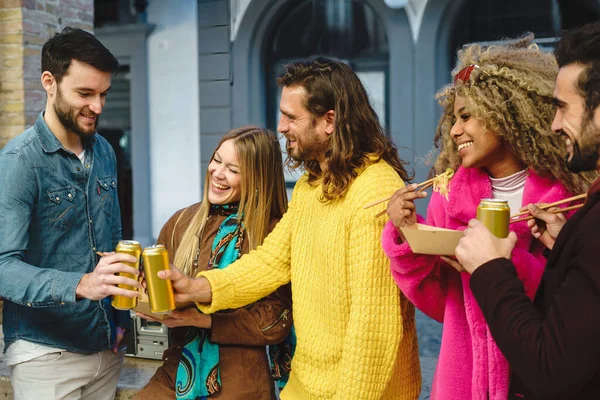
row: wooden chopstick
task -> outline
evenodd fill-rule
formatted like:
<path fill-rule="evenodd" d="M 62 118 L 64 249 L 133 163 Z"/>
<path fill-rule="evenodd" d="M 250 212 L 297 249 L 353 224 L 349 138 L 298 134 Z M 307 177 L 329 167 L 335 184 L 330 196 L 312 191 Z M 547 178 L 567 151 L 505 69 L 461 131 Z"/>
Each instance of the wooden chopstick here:
<path fill-rule="evenodd" d="M 376 218 L 378 218 L 386 214 L 387 210 L 387 208 L 383 210 L 377 214 L 376 213 Z"/>
<path fill-rule="evenodd" d="M 422 191 L 427 189 L 432 186 L 433 186 L 434 182 L 432 181 L 425 181 L 428 182 L 428 183 L 420 187 L 419 186 L 417 187 L 419 191 Z"/>
<path fill-rule="evenodd" d="M 427 189 L 433 185 L 433 182 L 430 182 L 426 185 L 421 187 L 419 190 L 422 191 Z M 374 217 L 378 218 L 385 214 L 387 212 L 387 208 L 376 214 L 376 216 Z"/>
<path fill-rule="evenodd" d="M 433 181 L 434 177 L 417 185 L 415 189 L 415 191 L 419 190 L 421 191 L 426 189 L 432 186 L 434 182 Z M 392 196 L 389 196 L 389 197 L 375 201 L 364 206 L 363 209 L 367 209 L 374 206 L 379 204 L 390 200 Z"/>
<path fill-rule="evenodd" d="M 561 200 L 548 204 L 539 207 L 544 210 L 555 206 L 569 202 L 575 201 L 581 199 L 583 199 L 587 197 L 587 193 L 582 194 L 578 195 L 565 199 Z M 524 215 L 529 214 L 529 211 L 524 211 L 517 214 L 511 215 L 510 218 L 515 218 Z"/>
<path fill-rule="evenodd" d="M 584 206 L 583 202 L 582 204 L 579 204 L 563 208 L 561 208 L 549 211 L 551 213 L 562 213 L 564 212 L 573 210 L 578 209 Z M 510 224 L 522 221 L 530 220 L 536 218 L 532 215 L 531 215 L 517 219 L 510 220 Z"/>

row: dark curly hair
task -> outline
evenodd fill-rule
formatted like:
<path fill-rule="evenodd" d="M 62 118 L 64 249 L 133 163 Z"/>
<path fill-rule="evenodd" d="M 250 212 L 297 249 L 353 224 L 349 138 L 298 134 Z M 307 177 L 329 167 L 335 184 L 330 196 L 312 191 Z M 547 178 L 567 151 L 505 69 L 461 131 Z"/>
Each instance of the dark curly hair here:
<path fill-rule="evenodd" d="M 448 85 L 438 92 L 437 97 L 444 110 L 436 131 L 435 144 L 440 153 L 435 163 L 432 173 L 440 173 L 449 168 L 457 169 L 461 162 L 457 147 L 450 134 L 454 121 L 454 104 L 455 96 L 461 96 L 469 102 L 471 114 L 481 122 L 483 126 L 496 134 L 512 148 L 517 158 L 530 169 L 541 176 L 558 180 L 573 193 L 585 192 L 596 176 L 595 172 L 575 174 L 568 170 L 565 163 L 566 153 L 564 142 L 551 131 L 551 124 L 555 114 L 555 108 L 552 102 L 554 88 L 558 67 L 554 55 L 541 51 L 533 42 L 533 34 L 528 34 L 507 44 L 484 47 L 476 44 L 466 46 L 458 52 L 458 64 L 452 74 L 454 76 L 465 67 L 475 64 L 479 67 L 473 69 L 470 78 L 465 82 L 459 81 L 455 84 Z"/>

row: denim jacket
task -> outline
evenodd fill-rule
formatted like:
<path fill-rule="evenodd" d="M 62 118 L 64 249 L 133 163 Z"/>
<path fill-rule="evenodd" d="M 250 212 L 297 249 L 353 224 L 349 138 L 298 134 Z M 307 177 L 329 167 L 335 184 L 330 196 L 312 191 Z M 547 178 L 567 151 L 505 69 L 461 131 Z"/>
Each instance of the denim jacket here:
<path fill-rule="evenodd" d="M 114 325 L 127 326 L 129 314 L 113 310 L 108 299 L 97 301 L 76 298 L 76 288 L 83 275 L 93 271 L 98 261 L 97 251 L 114 251 L 121 234 L 120 210 L 117 193 L 116 156 L 109 143 L 96 133 L 85 150 L 85 160 L 83 164 L 76 155 L 65 149 L 46 124 L 42 112 L 33 126 L 9 142 L 0 152 L 0 297 L 4 298 L 3 323 L 5 350 L 16 340 L 21 339 L 74 352 L 91 353 L 109 349 L 114 340 Z"/>

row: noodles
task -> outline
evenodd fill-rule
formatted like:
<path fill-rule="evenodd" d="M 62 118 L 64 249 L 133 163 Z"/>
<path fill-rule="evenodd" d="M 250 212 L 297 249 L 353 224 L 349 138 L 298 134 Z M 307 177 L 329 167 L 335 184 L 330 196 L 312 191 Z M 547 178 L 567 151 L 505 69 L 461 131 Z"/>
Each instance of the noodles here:
<path fill-rule="evenodd" d="M 452 177 L 454 173 L 453 169 L 448 168 L 444 173 L 438 175 L 433 178 L 433 191 L 438 192 L 448 200 L 449 188 L 449 182 Z"/>

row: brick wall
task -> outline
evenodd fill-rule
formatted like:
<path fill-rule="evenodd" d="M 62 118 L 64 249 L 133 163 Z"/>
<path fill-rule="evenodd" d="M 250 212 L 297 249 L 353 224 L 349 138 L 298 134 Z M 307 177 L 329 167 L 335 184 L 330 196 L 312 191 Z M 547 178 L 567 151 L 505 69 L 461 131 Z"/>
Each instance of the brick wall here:
<path fill-rule="evenodd" d="M 0 148 L 9 140 L 34 123 L 37 116 L 45 107 L 45 93 L 40 82 L 40 56 L 43 43 L 66 25 L 92 31 L 94 15 L 94 0 L 0 0 Z"/>

